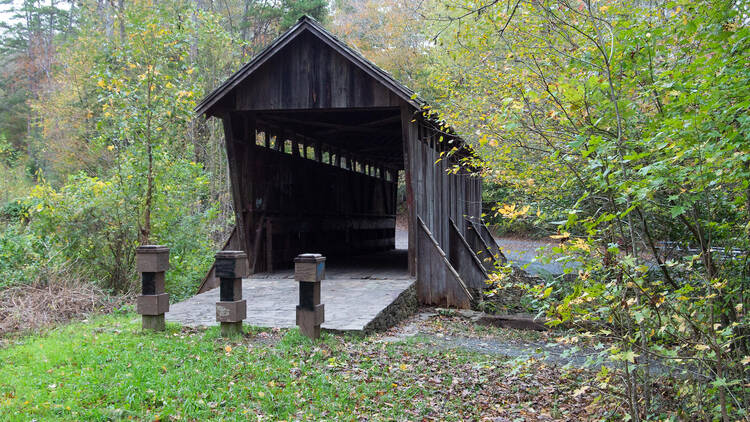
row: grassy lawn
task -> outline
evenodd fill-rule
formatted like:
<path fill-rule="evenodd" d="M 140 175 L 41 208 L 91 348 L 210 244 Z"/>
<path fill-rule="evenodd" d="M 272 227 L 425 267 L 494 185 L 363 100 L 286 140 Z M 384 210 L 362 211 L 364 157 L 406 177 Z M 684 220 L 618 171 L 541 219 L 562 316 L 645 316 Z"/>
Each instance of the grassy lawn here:
<path fill-rule="evenodd" d="M 578 393 L 585 380 L 578 372 L 565 371 L 537 362 L 514 366 L 494 356 L 479 355 L 461 350 L 437 350 L 419 341 L 419 337 L 395 343 L 381 342 L 377 337 L 361 338 L 325 334 L 317 344 L 299 335 L 298 330 L 248 330 L 245 336 L 229 340 L 218 337 L 218 328 L 195 330 L 169 324 L 166 333 L 141 333 L 139 316 L 132 314 L 103 316 L 53 329 L 44 334 L 15 338 L 0 353 L 0 420 L 259 420 L 423 420 L 480 420 L 486 417 L 507 416 L 511 420 L 550 419 L 582 419 L 607 417 L 606 407 L 590 394 Z"/>

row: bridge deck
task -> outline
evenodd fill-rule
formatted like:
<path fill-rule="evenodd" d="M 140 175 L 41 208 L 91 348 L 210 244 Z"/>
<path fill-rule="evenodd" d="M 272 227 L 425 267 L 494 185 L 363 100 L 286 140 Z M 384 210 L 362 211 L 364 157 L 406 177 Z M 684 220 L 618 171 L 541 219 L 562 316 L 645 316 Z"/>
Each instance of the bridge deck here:
<path fill-rule="evenodd" d="M 325 305 L 325 321 L 321 328 L 336 331 L 368 331 L 391 325 L 411 308 L 416 306 L 415 281 L 406 270 L 407 257 L 405 249 L 348 258 L 328 258 L 326 265 L 326 279 L 322 281 L 321 300 Z M 298 283 L 293 280 L 292 269 L 265 274 L 257 274 L 243 281 L 243 299 L 247 299 L 247 318 L 244 323 L 254 326 L 287 328 L 295 326 L 295 307 L 298 302 Z M 217 325 L 215 318 L 215 304 L 218 300 L 218 289 L 213 289 L 171 306 L 166 316 L 167 321 L 177 322 L 189 326 L 204 326 Z"/>

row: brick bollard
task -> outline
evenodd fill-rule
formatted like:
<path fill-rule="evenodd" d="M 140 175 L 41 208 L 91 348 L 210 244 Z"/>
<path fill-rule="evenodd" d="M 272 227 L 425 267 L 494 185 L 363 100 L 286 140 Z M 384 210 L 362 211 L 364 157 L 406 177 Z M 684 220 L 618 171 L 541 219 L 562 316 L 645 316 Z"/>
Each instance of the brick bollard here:
<path fill-rule="evenodd" d="M 216 303 L 216 319 L 221 325 L 221 335 L 225 337 L 242 334 L 243 330 L 242 326 L 247 312 L 246 300 L 242 300 L 242 278 L 248 276 L 249 271 L 247 259 L 247 255 L 241 251 L 220 251 L 215 256 L 215 274 L 220 280 L 220 301 Z"/>
<path fill-rule="evenodd" d="M 142 285 L 142 295 L 137 297 L 136 312 L 142 315 L 142 329 L 147 330 L 161 331 L 165 330 L 165 314 L 169 309 L 169 295 L 165 293 L 165 273 L 169 268 L 169 248 L 158 245 L 144 245 L 136 248 L 136 263 L 137 271 L 141 273 Z"/>
<path fill-rule="evenodd" d="M 319 254 L 300 254 L 295 259 L 295 280 L 299 282 L 299 304 L 296 308 L 296 323 L 299 327 L 302 334 L 312 339 L 318 339 L 320 336 L 321 325 L 324 321 L 324 305 L 320 303 L 321 299 L 321 280 L 325 278 L 325 262 L 326 258 Z"/>

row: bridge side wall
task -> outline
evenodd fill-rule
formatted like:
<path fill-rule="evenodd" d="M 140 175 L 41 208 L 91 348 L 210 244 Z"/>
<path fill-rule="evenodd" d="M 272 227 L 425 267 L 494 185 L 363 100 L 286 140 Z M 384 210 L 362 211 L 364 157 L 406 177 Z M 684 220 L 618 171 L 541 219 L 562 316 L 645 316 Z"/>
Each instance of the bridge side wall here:
<path fill-rule="evenodd" d="M 481 212 L 481 179 L 473 174 L 472 170 L 462 166 L 458 155 L 452 155 L 448 152 L 458 145 L 459 141 L 423 119 L 420 112 L 406 104 L 402 104 L 402 125 L 407 184 L 407 201 L 409 212 L 409 252 L 410 271 L 418 278 L 417 292 L 420 303 L 439 305 L 449 304 L 454 287 L 441 282 L 444 277 L 435 277 L 436 271 L 445 272 L 445 268 L 431 268 L 431 260 L 422 259 L 424 252 L 417 250 L 417 219 L 420 218 L 446 256 L 450 256 L 452 245 L 450 232 L 451 220 L 463 222 L 466 217 L 480 218 Z M 465 236 L 466 224 L 460 224 L 457 229 Z M 478 280 L 471 280 L 467 284 L 476 284 Z"/>

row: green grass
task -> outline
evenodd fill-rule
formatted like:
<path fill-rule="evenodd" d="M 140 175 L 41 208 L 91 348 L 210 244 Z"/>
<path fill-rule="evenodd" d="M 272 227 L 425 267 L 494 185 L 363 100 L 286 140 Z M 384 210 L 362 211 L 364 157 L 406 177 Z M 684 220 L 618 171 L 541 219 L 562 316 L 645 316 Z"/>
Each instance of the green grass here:
<path fill-rule="evenodd" d="M 164 333 L 142 333 L 138 314 L 109 315 L 50 329 L 42 333 L 4 339 L 7 346 L 0 350 L 0 421 L 59 420 L 360 420 L 360 416 L 370 420 L 483 420 L 499 417 L 515 420 L 542 414 L 552 418 L 586 420 L 612 417 L 613 404 L 604 402 L 593 389 L 580 389 L 596 380 L 580 371 L 568 371 L 531 359 L 518 363 L 491 356 L 437 347 L 435 334 L 428 334 L 430 342 L 418 336 L 394 343 L 380 341 L 380 336 L 361 337 L 324 334 L 322 339 L 314 343 L 294 330 L 264 330 L 246 327 L 246 334 L 229 340 L 220 338 L 218 327 L 198 331 L 169 323 Z M 428 333 L 441 327 L 449 332 L 471 332 L 464 323 L 447 317 L 427 323 Z"/>
<path fill-rule="evenodd" d="M 254 330 L 243 337 L 228 341 L 219 337 L 217 328 L 196 331 L 169 324 L 166 333 L 141 333 L 138 315 L 100 316 L 89 322 L 72 324 L 56 328 L 43 335 L 18 338 L 0 353 L 0 420 L 116 420 L 121 419 L 244 420 L 257 414 L 279 419 L 355 419 L 360 412 L 380 418 L 402 419 L 410 412 L 414 417 L 430 413 L 430 389 L 407 382 L 409 372 L 422 373 L 419 362 L 446 358 L 446 354 L 422 349 L 410 344 L 368 344 L 365 339 L 324 334 L 322 341 L 314 343 L 292 330 L 273 333 Z M 476 363 L 476 356 L 468 354 L 447 354 L 451 366 Z M 460 412 L 461 399 L 445 403 Z"/>

